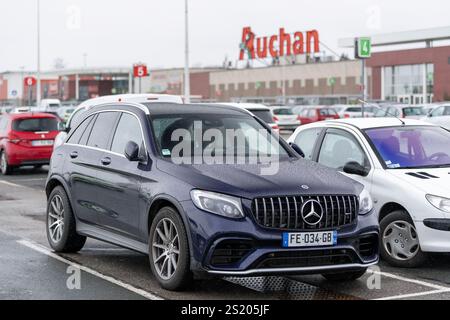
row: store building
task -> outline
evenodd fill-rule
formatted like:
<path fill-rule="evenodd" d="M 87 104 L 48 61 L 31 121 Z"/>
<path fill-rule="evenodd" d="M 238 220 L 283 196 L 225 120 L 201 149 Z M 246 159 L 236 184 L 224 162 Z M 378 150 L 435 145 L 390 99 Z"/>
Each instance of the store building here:
<path fill-rule="evenodd" d="M 450 46 L 446 45 L 450 37 L 450 27 L 429 29 L 395 33 L 372 36 L 372 43 L 377 52 L 368 60 L 366 65 L 371 71 L 373 79 L 369 86 L 371 99 L 390 101 L 409 104 L 423 104 L 450 100 Z M 354 39 L 343 39 L 339 41 L 342 47 L 353 47 Z M 407 49 L 392 49 L 393 46 L 407 46 Z"/>

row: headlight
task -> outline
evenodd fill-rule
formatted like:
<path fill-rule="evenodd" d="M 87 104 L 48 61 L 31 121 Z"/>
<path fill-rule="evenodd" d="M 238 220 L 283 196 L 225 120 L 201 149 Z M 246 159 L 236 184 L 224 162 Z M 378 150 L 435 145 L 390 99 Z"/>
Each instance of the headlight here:
<path fill-rule="evenodd" d="M 191 193 L 192 202 L 193 201 L 197 208 L 215 214 L 229 218 L 234 218 L 236 219 L 244 217 L 241 201 L 241 199 L 234 197 L 211 192 L 209 192 L 198 190 L 193 190 Z"/>
<path fill-rule="evenodd" d="M 427 200 L 436 208 L 447 213 L 450 213 L 450 199 L 432 195 L 426 195 Z"/>
<path fill-rule="evenodd" d="M 359 214 L 361 215 L 365 215 L 369 213 L 373 208 L 373 201 L 368 191 L 364 187 L 364 189 L 359 196 Z"/>

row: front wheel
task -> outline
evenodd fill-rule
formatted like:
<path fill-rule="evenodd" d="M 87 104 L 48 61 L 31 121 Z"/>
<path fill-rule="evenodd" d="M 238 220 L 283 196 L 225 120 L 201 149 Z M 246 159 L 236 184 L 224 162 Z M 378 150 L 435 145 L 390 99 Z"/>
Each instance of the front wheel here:
<path fill-rule="evenodd" d="M 394 267 L 407 268 L 414 268 L 422 266 L 427 261 L 427 255 L 421 251 L 418 235 L 413 222 L 407 211 L 395 211 L 384 217 L 380 223 L 381 234 L 380 245 L 382 258 Z"/>
<path fill-rule="evenodd" d="M 367 269 L 368 268 L 366 268 L 357 271 L 353 271 L 338 273 L 323 274 L 322 276 L 329 281 L 336 282 L 343 282 L 354 281 L 360 278 L 366 273 Z"/>
<path fill-rule="evenodd" d="M 190 256 L 187 236 L 182 219 L 176 211 L 170 207 L 165 207 L 158 212 L 152 223 L 149 238 L 149 253 L 150 265 L 153 273 L 160 285 L 165 289 L 173 291 L 179 291 L 188 287 L 192 280 L 192 274 L 190 268 Z"/>

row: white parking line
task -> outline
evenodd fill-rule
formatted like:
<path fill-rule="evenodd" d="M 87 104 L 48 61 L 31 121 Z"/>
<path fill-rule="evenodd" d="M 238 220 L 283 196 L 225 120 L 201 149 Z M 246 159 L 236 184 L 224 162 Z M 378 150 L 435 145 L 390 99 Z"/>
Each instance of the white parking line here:
<path fill-rule="evenodd" d="M 7 181 L 1 180 L 0 179 L 0 183 L 10 186 L 22 188 L 26 188 L 24 186 L 12 183 Z"/>
<path fill-rule="evenodd" d="M 429 287 L 438 290 L 447 291 L 445 290 L 450 290 L 450 288 L 448 287 L 437 285 L 430 282 L 423 281 L 414 279 L 412 279 L 385 272 L 381 272 L 370 269 L 369 272 L 383 276 L 397 280 L 416 284 L 422 286 Z"/>
<path fill-rule="evenodd" d="M 47 248 L 43 246 L 27 240 L 20 240 L 16 242 L 28 248 L 48 256 L 57 260 L 64 263 L 79 269 L 90 274 L 114 284 L 144 297 L 150 300 L 164 300 L 163 298 L 148 292 L 144 290 L 140 289 L 116 279 L 109 276 L 104 275 L 99 272 L 89 268 L 70 261 L 54 253 Z"/>
<path fill-rule="evenodd" d="M 376 300 L 391 300 L 406 299 L 410 298 L 423 296 L 437 294 L 446 293 L 450 292 L 450 289 L 446 289 L 448 290 L 436 290 L 423 292 L 408 294 L 393 296 L 389 297 L 385 297 L 377 299 L 373 299 Z"/>

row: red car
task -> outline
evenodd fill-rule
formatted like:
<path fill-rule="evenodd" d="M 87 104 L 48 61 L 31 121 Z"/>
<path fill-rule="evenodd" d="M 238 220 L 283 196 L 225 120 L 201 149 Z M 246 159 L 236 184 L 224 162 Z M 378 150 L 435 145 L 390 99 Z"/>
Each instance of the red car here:
<path fill-rule="evenodd" d="M 338 119 L 340 118 L 337 112 L 333 108 L 323 107 L 307 107 L 302 109 L 298 112 L 302 125 L 321 121 L 334 119 Z"/>
<path fill-rule="evenodd" d="M 22 113 L 18 114 L 11 114 L 0 116 L 0 163 L 1 173 L 5 175 L 10 174 L 15 167 L 26 166 L 33 166 L 36 168 L 49 164 L 53 149 L 53 145 L 55 138 L 59 132 L 59 123 L 56 117 L 50 114 L 38 113 Z"/>

